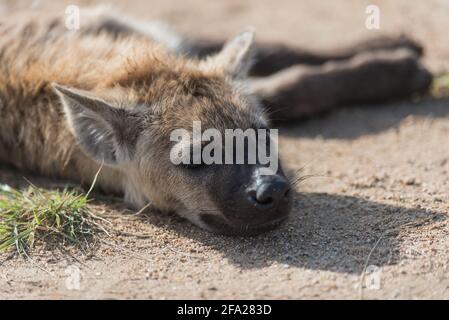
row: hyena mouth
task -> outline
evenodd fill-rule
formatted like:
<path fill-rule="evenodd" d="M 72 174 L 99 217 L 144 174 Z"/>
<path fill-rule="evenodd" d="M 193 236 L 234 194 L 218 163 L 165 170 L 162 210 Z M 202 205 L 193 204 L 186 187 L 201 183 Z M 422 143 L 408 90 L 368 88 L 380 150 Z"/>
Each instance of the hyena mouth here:
<path fill-rule="evenodd" d="M 287 220 L 287 216 L 284 216 L 271 221 L 259 224 L 241 224 L 235 225 L 232 224 L 222 217 L 210 214 L 203 214 L 200 218 L 205 225 L 213 232 L 218 234 L 229 235 L 233 235 L 248 236 L 257 235 L 277 228 L 281 225 Z"/>

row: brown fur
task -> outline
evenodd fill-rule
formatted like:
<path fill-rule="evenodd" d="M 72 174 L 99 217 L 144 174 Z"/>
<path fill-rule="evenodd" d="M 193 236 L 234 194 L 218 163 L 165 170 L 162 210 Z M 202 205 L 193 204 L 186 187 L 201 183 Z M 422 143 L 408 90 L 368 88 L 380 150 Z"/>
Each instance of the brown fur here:
<path fill-rule="evenodd" d="M 279 61 L 274 61 L 271 76 L 247 82 L 246 77 L 251 65 L 252 32 L 242 33 L 211 56 L 197 58 L 178 53 L 189 49 L 170 46 L 174 42 L 154 41 L 146 27 L 101 10 L 85 11 L 81 31 L 66 30 L 62 16 L 50 13 L 25 13 L 2 19 L 0 25 L 0 162 L 8 163 L 22 170 L 79 181 L 83 184 L 90 184 L 99 167 L 104 163 L 96 186 L 109 193 L 124 193 L 126 202 L 140 208 L 150 202 L 157 208 L 176 211 L 198 225 L 212 230 L 201 217 L 206 215 L 211 224 L 226 229 L 248 231 L 250 222 L 241 220 L 242 210 L 226 214 L 235 204 L 236 197 L 248 200 L 241 186 L 249 185 L 255 174 L 249 169 L 243 174 L 237 170 L 195 174 L 174 167 L 169 161 L 170 133 L 177 128 L 191 129 L 193 121 L 200 121 L 204 129 L 241 129 L 267 127 L 267 120 L 256 96 L 263 99 L 271 110 L 286 119 L 300 117 L 329 109 L 341 104 L 362 102 L 366 99 L 383 99 L 407 96 L 428 86 L 428 73 L 422 68 L 413 54 L 356 53 L 338 55 L 338 62 L 327 62 L 315 67 L 288 66 L 279 72 Z M 301 60 L 301 53 L 288 50 L 289 61 Z M 284 217 L 288 209 L 288 197 L 284 198 L 279 214 Z M 268 55 L 259 52 L 258 56 L 266 60 Z M 260 211 L 246 217 L 260 217 Z M 195 44 L 190 44 L 191 51 L 195 54 Z M 386 50 L 393 45 L 386 43 Z M 384 78 L 390 82 L 377 81 Z M 378 52 L 382 46 L 376 46 Z"/>
<path fill-rule="evenodd" d="M 135 122 L 122 126 L 121 134 L 129 148 L 139 140 L 139 150 L 131 150 L 134 158 L 120 167 L 107 165 L 103 168 L 97 185 L 107 192 L 124 192 L 128 202 L 140 208 L 150 200 L 157 208 L 179 210 L 200 203 L 210 212 L 217 210 L 202 190 L 191 190 L 191 181 L 173 172 L 169 165 L 168 151 L 170 146 L 169 133 L 176 128 L 191 128 L 193 120 L 200 120 L 203 125 L 220 129 L 229 128 L 247 128 L 266 124 L 262 113 L 254 99 L 247 94 L 239 79 L 232 80 L 221 63 L 225 57 L 219 56 L 202 61 L 171 54 L 162 46 L 141 35 L 129 35 L 122 37 L 105 32 L 73 32 L 65 29 L 62 19 L 55 17 L 15 17 L 1 25 L 0 60 L 0 95 L 1 109 L 0 146 L 0 160 L 22 169 L 75 180 L 89 185 L 100 164 L 89 157 L 76 142 L 74 128 L 69 126 L 65 120 L 61 102 L 52 85 L 76 88 L 105 101 L 118 110 L 128 111 L 135 115 Z M 16 21 L 28 21 L 22 25 Z M 132 166 L 127 163 L 134 161 Z"/>

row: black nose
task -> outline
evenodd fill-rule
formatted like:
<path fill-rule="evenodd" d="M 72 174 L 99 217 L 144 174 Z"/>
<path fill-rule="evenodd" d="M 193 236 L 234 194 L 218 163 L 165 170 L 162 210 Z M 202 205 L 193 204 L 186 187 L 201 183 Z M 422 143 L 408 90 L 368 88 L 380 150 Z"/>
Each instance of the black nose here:
<path fill-rule="evenodd" d="M 285 203 L 288 199 L 290 188 L 288 181 L 283 176 L 277 175 L 273 175 L 269 176 L 263 176 L 257 177 L 255 183 L 251 187 L 246 190 L 248 195 L 248 199 L 254 207 L 258 210 L 267 210 L 275 208 Z"/>
<path fill-rule="evenodd" d="M 252 176 L 249 183 L 241 185 L 228 201 L 234 205 L 223 210 L 223 215 L 224 223 L 245 234 L 250 234 L 257 230 L 260 231 L 269 229 L 278 225 L 287 218 L 292 206 L 292 192 L 290 192 L 290 184 L 282 172 L 274 175 L 261 175 L 257 170 Z"/>
<path fill-rule="evenodd" d="M 261 209 L 268 208 L 272 205 L 285 200 L 288 195 L 290 188 L 288 183 L 286 179 L 280 176 L 268 176 L 270 177 L 258 179 L 256 183 L 256 188 L 250 195 L 252 198 Z"/>

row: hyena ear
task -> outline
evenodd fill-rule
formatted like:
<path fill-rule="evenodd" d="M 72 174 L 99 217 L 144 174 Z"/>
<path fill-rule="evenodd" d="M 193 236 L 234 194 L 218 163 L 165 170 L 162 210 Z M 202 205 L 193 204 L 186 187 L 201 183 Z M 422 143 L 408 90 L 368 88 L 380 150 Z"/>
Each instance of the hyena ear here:
<path fill-rule="evenodd" d="M 111 165 L 116 165 L 130 160 L 132 156 L 139 131 L 139 127 L 138 117 L 127 110 L 116 108 L 106 102 L 83 91 L 54 84 L 53 87 L 60 97 L 64 106 L 64 110 L 72 132 L 83 150 L 96 161 Z"/>
<path fill-rule="evenodd" d="M 246 77 L 248 72 L 251 67 L 253 58 L 253 46 L 255 30 L 252 27 L 247 29 L 228 41 L 220 52 L 214 56 L 210 60 L 205 62 L 210 66 L 221 68 L 229 75 L 236 78 L 242 78 Z"/>

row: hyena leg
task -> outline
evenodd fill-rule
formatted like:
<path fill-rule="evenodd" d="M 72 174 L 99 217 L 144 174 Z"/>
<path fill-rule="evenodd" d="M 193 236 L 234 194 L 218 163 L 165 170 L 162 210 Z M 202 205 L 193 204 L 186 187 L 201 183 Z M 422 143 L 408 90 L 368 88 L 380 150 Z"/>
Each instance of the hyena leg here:
<path fill-rule="evenodd" d="M 296 65 L 267 77 L 251 79 L 250 85 L 253 93 L 262 100 L 273 120 L 285 121 L 293 120 L 323 112 L 342 105 L 363 104 L 379 102 L 388 100 L 408 98 L 414 94 L 426 92 L 431 82 L 431 74 L 421 65 L 416 54 L 407 49 L 400 49 L 395 51 L 381 51 L 359 54 L 348 60 L 329 62 L 319 66 L 310 66 Z"/>
<path fill-rule="evenodd" d="M 349 59 L 361 53 L 366 52 L 392 50 L 403 48 L 413 51 L 416 55 L 421 56 L 423 52 L 422 47 L 415 41 L 405 36 L 393 37 L 389 37 L 383 36 L 360 42 L 350 46 L 336 49 L 319 52 L 315 52 L 292 47 L 283 44 L 265 43 L 256 44 L 255 49 L 255 63 L 250 71 L 250 75 L 255 76 L 266 76 L 281 70 L 297 64 L 316 65 L 320 65 L 330 61 Z M 222 41 L 203 40 L 189 41 L 190 54 L 202 57 L 212 54 L 219 51 L 223 45 Z"/>
<path fill-rule="evenodd" d="M 288 46 L 283 44 L 263 43 L 257 44 L 255 50 L 255 62 L 250 71 L 251 76 L 265 76 L 297 64 L 318 65 L 334 60 L 345 60 L 363 52 L 383 50 L 393 50 L 401 48 L 406 48 L 415 52 L 418 56 L 422 55 L 423 50 L 421 46 L 413 40 L 405 36 L 395 37 L 388 37 L 384 36 L 363 41 L 350 46 L 321 52 L 314 52 Z M 87 33 L 93 33 L 106 32 L 115 37 L 125 35 L 138 35 L 146 37 L 163 44 L 173 52 L 203 57 L 220 51 L 225 41 L 201 40 L 188 40 L 165 23 L 144 21 L 124 16 L 106 7 L 101 6 L 85 12 L 83 18 L 83 31 Z"/>

